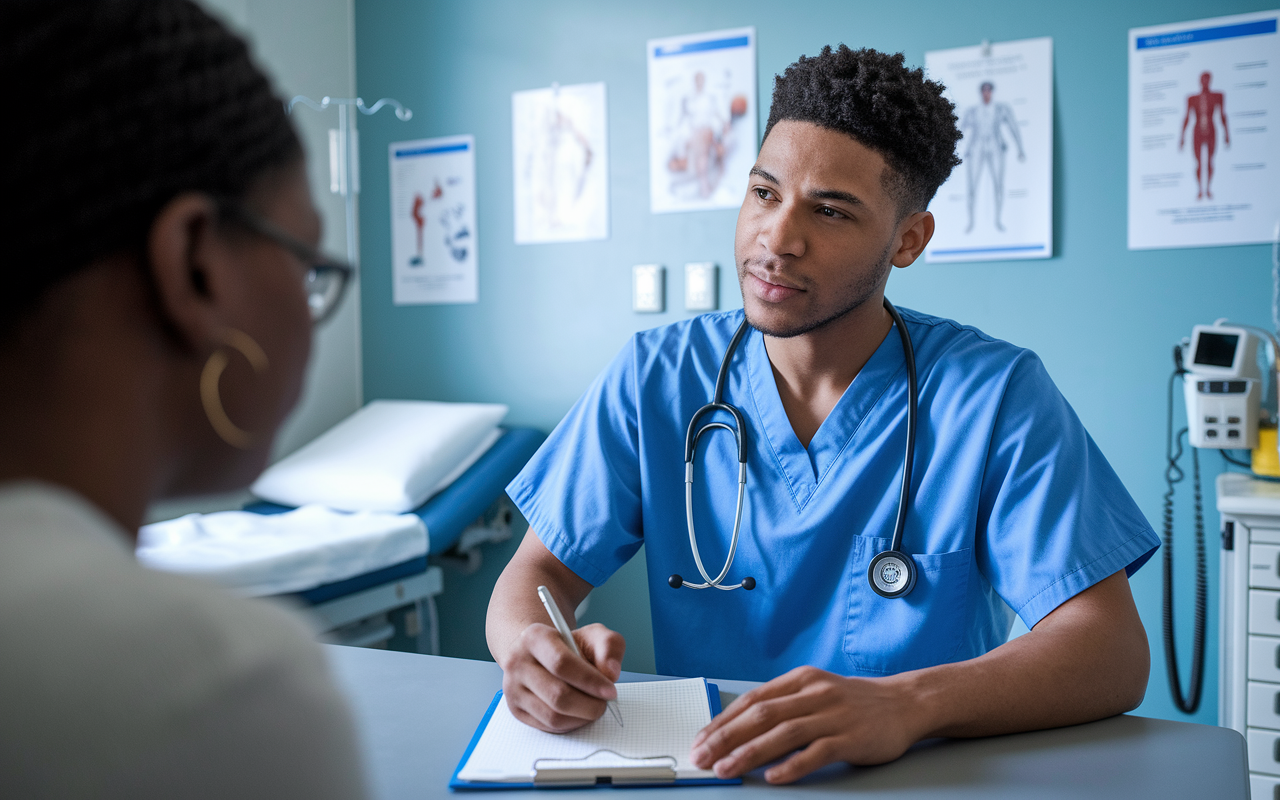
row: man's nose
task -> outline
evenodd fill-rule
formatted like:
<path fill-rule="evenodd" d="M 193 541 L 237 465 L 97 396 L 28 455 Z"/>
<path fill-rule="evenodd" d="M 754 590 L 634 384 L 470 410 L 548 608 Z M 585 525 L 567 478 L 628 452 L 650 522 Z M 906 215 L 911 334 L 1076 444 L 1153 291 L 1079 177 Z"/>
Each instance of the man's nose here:
<path fill-rule="evenodd" d="M 771 215 L 761 230 L 758 240 L 771 254 L 778 256 L 787 256 L 800 257 L 805 253 L 806 243 L 804 228 L 799 217 L 800 209 L 791 204 L 783 204 L 775 213 Z"/>

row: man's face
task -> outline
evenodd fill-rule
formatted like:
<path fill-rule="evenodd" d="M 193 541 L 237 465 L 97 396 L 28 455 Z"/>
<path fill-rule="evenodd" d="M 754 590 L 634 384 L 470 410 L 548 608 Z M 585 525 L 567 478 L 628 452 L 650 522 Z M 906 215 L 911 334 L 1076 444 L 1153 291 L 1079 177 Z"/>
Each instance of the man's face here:
<path fill-rule="evenodd" d="M 746 316 L 752 326 L 771 336 L 786 337 L 807 333 L 872 300 L 879 302 L 888 273 L 899 220 L 897 205 L 881 184 L 887 162 L 878 153 L 846 135 L 806 122 L 783 120 L 772 128 L 760 151 L 737 222 L 735 255 Z"/>

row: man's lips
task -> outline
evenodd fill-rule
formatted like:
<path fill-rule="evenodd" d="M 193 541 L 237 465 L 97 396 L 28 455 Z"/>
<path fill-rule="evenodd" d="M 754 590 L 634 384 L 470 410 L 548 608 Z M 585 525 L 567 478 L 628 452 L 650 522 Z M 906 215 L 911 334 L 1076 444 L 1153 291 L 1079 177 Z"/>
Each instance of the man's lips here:
<path fill-rule="evenodd" d="M 778 303 L 795 296 L 804 290 L 771 282 L 748 271 L 746 275 L 746 284 L 750 291 L 761 300 L 771 303 Z"/>

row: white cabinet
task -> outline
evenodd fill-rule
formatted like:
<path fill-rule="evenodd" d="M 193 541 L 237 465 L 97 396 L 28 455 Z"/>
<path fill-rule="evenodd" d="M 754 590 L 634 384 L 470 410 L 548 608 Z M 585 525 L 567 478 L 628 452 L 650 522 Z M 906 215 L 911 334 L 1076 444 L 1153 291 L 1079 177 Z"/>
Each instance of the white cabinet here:
<path fill-rule="evenodd" d="M 1217 480 L 1217 507 L 1223 518 L 1221 571 L 1219 724 L 1236 729 L 1247 737 L 1252 797 L 1280 800 L 1280 483 L 1258 481 L 1240 474 L 1223 474 Z"/>

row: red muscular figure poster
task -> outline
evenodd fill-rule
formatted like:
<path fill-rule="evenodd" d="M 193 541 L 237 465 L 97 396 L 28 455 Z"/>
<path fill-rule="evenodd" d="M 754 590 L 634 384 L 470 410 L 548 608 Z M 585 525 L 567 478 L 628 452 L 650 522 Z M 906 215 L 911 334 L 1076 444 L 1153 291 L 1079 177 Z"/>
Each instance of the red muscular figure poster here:
<path fill-rule="evenodd" d="M 1130 30 L 1129 201 L 1129 247 L 1133 249 L 1245 244 L 1270 241 L 1280 215 L 1280 157 L 1280 131 L 1275 120 L 1280 112 L 1280 39 L 1276 26 L 1280 12 L 1267 11 Z"/>

